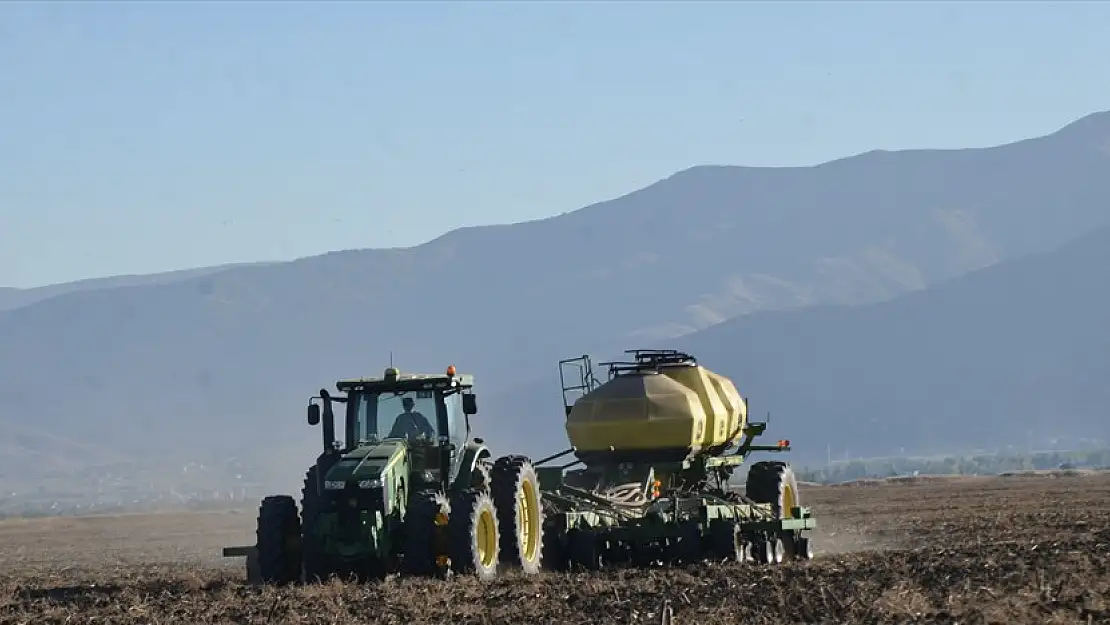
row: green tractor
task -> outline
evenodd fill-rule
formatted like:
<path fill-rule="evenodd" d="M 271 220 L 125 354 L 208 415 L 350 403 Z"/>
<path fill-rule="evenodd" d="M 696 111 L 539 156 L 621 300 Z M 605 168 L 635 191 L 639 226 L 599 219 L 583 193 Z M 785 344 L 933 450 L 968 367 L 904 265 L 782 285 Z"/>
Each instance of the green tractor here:
<path fill-rule="evenodd" d="M 312 427 L 322 423 L 323 451 L 306 473 L 299 512 L 293 496 L 269 495 L 260 502 L 255 546 L 225 548 L 224 556 L 247 556 L 248 575 L 264 585 L 319 581 L 333 576 L 376 580 L 392 573 L 420 576 L 469 575 L 490 580 L 506 567 L 532 574 L 542 570 L 543 502 L 536 471 L 529 457 L 508 454 L 495 460 L 481 438 L 471 438 L 470 416 L 478 413 L 472 375 L 457 374 L 453 365 L 443 375 L 405 374 L 390 366 L 381 378 L 343 379 L 335 384 L 340 396 L 323 389 L 308 404 L 307 419 Z M 335 403 L 345 406 L 342 443 L 336 439 Z"/>

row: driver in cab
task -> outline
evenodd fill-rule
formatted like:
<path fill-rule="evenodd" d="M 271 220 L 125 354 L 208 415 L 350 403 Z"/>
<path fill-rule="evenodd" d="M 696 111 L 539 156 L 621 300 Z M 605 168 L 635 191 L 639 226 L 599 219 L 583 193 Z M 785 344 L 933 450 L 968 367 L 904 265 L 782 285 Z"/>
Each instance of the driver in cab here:
<path fill-rule="evenodd" d="M 413 410 L 415 401 L 410 397 L 403 397 L 402 404 L 404 411 L 397 416 L 388 437 L 403 437 L 413 440 L 422 435 L 430 439 L 435 439 L 435 432 L 426 417 L 419 412 Z"/>

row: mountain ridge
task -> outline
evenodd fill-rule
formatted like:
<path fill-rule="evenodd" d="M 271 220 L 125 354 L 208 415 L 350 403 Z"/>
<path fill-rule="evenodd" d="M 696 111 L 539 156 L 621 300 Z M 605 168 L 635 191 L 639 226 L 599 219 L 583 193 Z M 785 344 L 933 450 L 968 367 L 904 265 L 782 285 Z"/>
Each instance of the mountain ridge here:
<path fill-rule="evenodd" d="M 374 247 L 334 250 L 288 259 L 237 262 L 148 273 L 135 273 L 93 277 L 29 287 L 0 286 L 0 310 L 5 310 L 4 298 L 10 294 L 78 286 L 92 286 L 96 283 L 104 283 L 105 288 L 114 286 L 113 282 L 129 282 L 119 286 L 130 286 L 130 281 L 151 278 L 162 279 L 199 277 L 227 269 L 248 266 L 290 263 L 331 255 L 378 251 L 401 251 L 418 250 L 432 245 L 444 239 L 469 231 L 502 228 L 552 221 L 572 214 L 602 206 L 649 190 L 661 184 L 699 170 L 725 169 L 730 170 L 779 171 L 806 170 L 854 164 L 873 156 L 927 154 L 945 154 L 986 151 L 1038 142 L 1046 139 L 1066 137 L 1084 132 L 1110 131 L 1110 109 L 1093 112 L 1060 126 L 1055 130 L 1035 136 L 982 146 L 938 148 L 873 149 L 808 165 L 762 166 L 727 164 L 698 164 L 681 169 L 655 182 L 611 198 L 605 199 L 562 213 L 523 221 L 462 226 L 437 235 L 421 243 L 404 247 Z"/>
<path fill-rule="evenodd" d="M 251 261 L 253 262 L 232 263 L 141 274 L 123 274 L 100 277 L 95 277 L 26 288 L 8 287 L 0 287 L 0 312 L 10 310 L 69 293 L 112 288 L 153 285 L 183 281 L 214 274 L 230 269 L 247 266 L 260 266 L 282 261 Z"/>
<path fill-rule="evenodd" d="M 392 350 L 403 368 L 437 370 L 450 363 L 475 374 L 491 397 L 546 375 L 557 359 L 578 353 L 667 342 L 733 318 L 830 304 L 867 305 L 920 291 L 983 267 L 1049 250 L 1110 222 L 1110 156 L 1100 149 L 1110 137 L 1110 114 L 1091 121 L 1034 141 L 911 155 L 896 152 L 833 167 L 765 168 L 699 165 L 625 195 L 542 220 L 458 229 L 409 248 L 347 250 L 258 265 L 222 267 L 216 272 L 153 284 L 72 291 L 0 313 L 0 402 L 12 415 L 34 414 L 33 425 L 128 453 L 167 454 L 214 447 L 237 451 L 245 440 L 260 449 L 290 440 L 316 441 L 305 431 L 300 407 L 309 395 L 340 377 L 378 372 Z M 506 431 L 527 407 L 506 406 L 486 416 L 486 424 Z M 535 401 L 557 401 L 552 389 L 539 392 Z"/>

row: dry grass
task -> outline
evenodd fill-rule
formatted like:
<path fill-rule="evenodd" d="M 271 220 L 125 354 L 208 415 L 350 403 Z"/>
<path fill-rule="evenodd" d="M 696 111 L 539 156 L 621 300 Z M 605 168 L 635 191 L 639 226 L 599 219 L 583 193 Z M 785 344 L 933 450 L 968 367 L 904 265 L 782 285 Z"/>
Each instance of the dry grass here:
<path fill-rule="evenodd" d="M 142 515 L 96 519 L 0 522 L 0 623 L 581 623 L 661 623 L 665 601 L 673 612 L 672 624 L 775 623 L 1110 623 L 1110 476 L 925 480 L 877 484 L 867 488 L 811 487 L 804 492 L 819 514 L 818 559 L 775 567 L 729 566 L 545 576 L 493 582 L 400 580 L 365 586 L 338 584 L 278 589 L 249 587 L 242 583 L 242 562 L 220 563 L 219 546 L 249 542 L 253 517 L 228 514 Z"/>

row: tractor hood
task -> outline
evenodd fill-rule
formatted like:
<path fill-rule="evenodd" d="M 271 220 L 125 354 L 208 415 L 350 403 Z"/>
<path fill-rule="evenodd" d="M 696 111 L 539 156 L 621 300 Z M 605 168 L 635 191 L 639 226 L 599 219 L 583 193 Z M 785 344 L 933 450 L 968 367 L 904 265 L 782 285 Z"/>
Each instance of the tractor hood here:
<path fill-rule="evenodd" d="M 343 488 L 354 483 L 370 480 L 377 480 L 394 464 L 404 457 L 405 445 L 404 441 L 385 441 L 376 443 L 362 445 L 344 455 L 327 473 L 325 480 L 325 489 Z"/>

